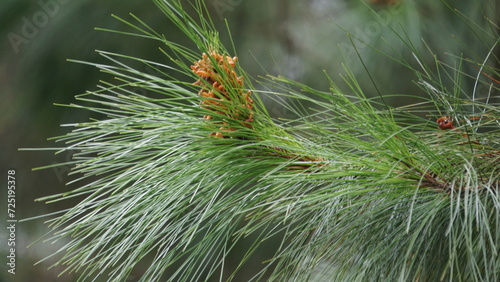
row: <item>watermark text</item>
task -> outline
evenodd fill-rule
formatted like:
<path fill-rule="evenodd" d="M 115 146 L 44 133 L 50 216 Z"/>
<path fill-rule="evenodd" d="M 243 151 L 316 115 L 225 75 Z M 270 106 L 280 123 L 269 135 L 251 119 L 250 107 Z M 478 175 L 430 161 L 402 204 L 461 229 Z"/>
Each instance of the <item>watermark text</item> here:
<path fill-rule="evenodd" d="M 16 184 L 17 186 L 16 177 L 16 170 L 8 170 L 6 179 L 7 181 L 7 228 L 8 232 L 7 241 L 7 248 L 8 252 L 7 259 L 7 271 L 11 274 L 16 274 L 16 226 L 17 222 L 16 217 Z"/>

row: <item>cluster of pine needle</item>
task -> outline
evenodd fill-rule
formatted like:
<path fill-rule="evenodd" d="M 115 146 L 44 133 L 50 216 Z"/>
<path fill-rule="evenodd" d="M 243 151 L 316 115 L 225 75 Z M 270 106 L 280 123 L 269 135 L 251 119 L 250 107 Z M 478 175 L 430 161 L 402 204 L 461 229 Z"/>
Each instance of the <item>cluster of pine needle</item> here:
<path fill-rule="evenodd" d="M 471 94 L 460 92 L 461 71 L 436 60 L 434 67 L 423 64 L 416 49 L 412 55 L 421 69 L 414 69 L 418 85 L 428 93 L 427 97 L 410 96 L 416 103 L 399 107 L 389 106 L 384 100 L 387 96 L 367 97 L 349 68 L 345 67 L 342 79 L 351 91 L 346 93 L 328 76 L 330 89 L 318 90 L 285 77 L 266 75 L 253 80 L 223 46 L 202 0 L 190 3 L 199 17 L 193 18 L 180 0 L 155 0 L 158 6 L 196 45 L 199 50 L 192 50 L 168 39 L 132 15 L 134 22 L 119 19 L 136 31 L 126 33 L 159 41 L 170 64 L 99 51 L 111 64 L 94 64 L 100 70 L 116 77 L 112 82 L 103 82 L 99 89 L 76 97 L 82 104 L 68 106 L 102 113 L 103 118 L 75 124 L 73 131 L 56 139 L 66 144 L 59 150 L 75 150 L 72 173 L 81 187 L 40 200 L 52 202 L 79 196 L 79 203 L 51 221 L 55 234 L 48 240 L 65 242 L 58 265 L 65 265 L 66 272 L 76 272 L 85 277 L 103 277 L 122 282 L 141 265 L 148 265 L 141 275 L 140 281 L 172 281 L 239 280 L 241 271 L 256 254 L 266 251 L 268 256 L 254 272 L 253 280 L 280 281 L 441 281 L 494 281 L 500 279 L 500 109 L 497 103 L 499 84 L 489 78 L 500 74 L 488 61 L 478 63 L 481 69 L 475 81 L 484 91 Z M 269 115 L 261 97 L 282 101 L 282 106 L 299 118 L 287 120 Z M 141 63 L 155 72 L 146 72 L 130 67 L 128 63 Z M 443 88 L 442 77 L 455 81 L 454 89 Z M 141 96 L 132 90 L 139 87 L 150 94 Z M 182 75 L 187 79 L 181 80 L 171 72 Z"/>

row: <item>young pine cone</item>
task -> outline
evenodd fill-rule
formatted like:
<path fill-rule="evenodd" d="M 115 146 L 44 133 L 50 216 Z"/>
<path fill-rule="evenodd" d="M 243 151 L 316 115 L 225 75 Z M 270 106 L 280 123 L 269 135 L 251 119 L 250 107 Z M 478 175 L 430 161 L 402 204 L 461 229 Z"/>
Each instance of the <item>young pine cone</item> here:
<path fill-rule="evenodd" d="M 201 78 L 193 84 L 202 86 L 198 94 L 202 99 L 200 103 L 203 107 L 212 111 L 219 116 L 222 115 L 234 120 L 240 120 L 247 128 L 253 128 L 250 123 L 254 120 L 252 111 L 253 105 L 253 101 L 250 96 L 251 92 L 244 89 L 243 77 L 236 74 L 235 70 L 237 57 L 222 56 L 213 50 L 209 55 L 203 52 L 202 59 L 194 63 L 191 67 L 192 71 Z M 215 123 L 223 125 L 219 129 L 219 132 L 212 133 L 213 136 L 224 137 L 220 131 L 235 131 L 235 128 L 230 127 L 227 119 L 222 118 L 222 120 Z M 211 120 L 215 117 L 210 115 L 205 115 L 204 119 Z"/>

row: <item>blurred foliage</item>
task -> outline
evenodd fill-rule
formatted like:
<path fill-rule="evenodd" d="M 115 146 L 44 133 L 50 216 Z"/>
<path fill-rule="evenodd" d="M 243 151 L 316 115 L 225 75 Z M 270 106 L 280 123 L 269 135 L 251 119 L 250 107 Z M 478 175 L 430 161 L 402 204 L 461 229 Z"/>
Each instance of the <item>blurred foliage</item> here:
<path fill-rule="evenodd" d="M 329 81 L 324 78 L 323 70 L 333 76 L 342 71 L 341 62 L 345 59 L 359 79 L 367 94 L 375 96 L 377 92 L 418 94 L 422 90 L 412 81 L 413 72 L 395 64 L 379 52 L 405 55 L 401 58 L 418 67 L 400 38 L 395 37 L 390 29 L 405 30 L 410 40 L 430 63 L 436 56 L 453 66 L 457 61 L 453 54 L 468 58 L 476 54 L 482 59 L 496 38 L 488 37 L 488 33 L 498 34 L 499 0 L 447 1 L 463 17 L 456 17 L 453 10 L 442 2 L 433 0 L 401 0 L 398 5 L 347 0 L 313 0 L 305 2 L 281 0 L 267 1 L 228 1 L 207 0 L 216 25 L 225 30 L 224 18 L 227 18 L 241 65 L 253 77 L 266 73 L 284 75 L 318 89 L 326 89 Z M 53 156 L 50 152 L 17 152 L 20 147 L 50 147 L 54 145 L 48 138 L 67 132 L 60 124 L 88 120 L 88 113 L 53 106 L 53 103 L 68 104 L 74 100 L 73 96 L 94 88 L 103 75 L 92 67 L 67 62 L 67 58 L 96 62 L 103 60 L 93 50 L 99 49 L 163 62 L 166 58 L 159 53 L 155 42 L 94 30 L 95 27 L 122 29 L 124 25 L 109 15 L 125 16 L 132 12 L 156 29 L 172 38 L 181 36 L 150 1 L 51 1 L 3 0 L 0 7 L 2 41 L 0 47 L 0 93 L 2 100 L 0 104 L 0 146 L 2 150 L 0 161 L 1 172 L 11 167 L 17 169 L 20 180 L 18 199 L 20 219 L 62 209 L 56 205 L 33 204 L 34 198 L 66 190 L 63 183 L 68 180 L 64 170 L 48 170 L 31 172 L 31 168 L 68 160 L 68 155 Z M 53 272 L 46 272 L 44 263 L 37 268 L 30 267 L 34 262 L 55 250 L 39 245 L 19 253 L 21 267 L 32 270 L 16 277 L 20 282 L 42 277 L 49 282 Z M 17 232 L 21 245 L 28 245 L 45 232 L 45 227 L 38 221 L 23 224 Z M 16 52 L 9 35 L 14 33 L 22 37 L 26 22 L 42 22 Z M 271 101 L 267 101 L 272 115 L 287 116 L 286 110 Z M 463 71 L 473 76 L 478 72 L 477 65 L 463 65 Z M 38 3 L 52 3 L 52 16 Z M 472 79 L 462 86 L 467 93 L 474 85 Z M 485 41 L 471 41 L 472 34 L 479 35 Z M 393 104 L 409 102 L 393 100 Z"/>
<path fill-rule="evenodd" d="M 230 23 L 251 18 L 255 23 L 236 25 L 238 29 L 235 33 L 247 34 L 238 43 L 240 53 L 250 50 L 264 68 L 272 74 L 281 74 L 308 84 L 326 88 L 328 82 L 324 79 L 323 70 L 334 76 L 342 71 L 341 63 L 346 61 L 360 81 L 363 88 L 367 90 L 368 95 L 377 95 L 374 84 L 382 94 L 403 93 L 422 93 L 412 81 L 412 71 L 401 66 L 382 54 L 386 54 L 400 60 L 405 60 L 414 67 L 418 66 L 412 55 L 408 44 L 412 44 L 420 53 L 425 63 L 432 63 L 435 57 L 452 65 L 458 62 L 457 56 L 479 60 L 478 56 L 484 56 L 496 40 L 491 34 L 498 34 L 499 0 L 481 1 L 462 1 L 454 0 L 445 2 L 431 0 L 377 1 L 335 1 L 316 0 L 305 2 L 296 2 L 282 0 L 256 4 L 249 1 L 242 3 L 246 7 L 237 13 L 228 14 Z M 254 73 L 255 59 L 243 55 L 242 63 L 250 73 Z M 466 73 L 477 74 L 477 66 L 468 65 L 463 67 Z M 394 33 L 406 34 L 406 38 L 400 38 Z M 469 91 L 473 82 L 472 78 L 469 85 L 464 85 Z M 470 40 L 479 35 L 483 40 Z M 396 100 L 392 103 L 406 102 Z M 373 83 L 367 73 L 374 79 Z M 394 2 L 387 5 L 383 2 Z"/>

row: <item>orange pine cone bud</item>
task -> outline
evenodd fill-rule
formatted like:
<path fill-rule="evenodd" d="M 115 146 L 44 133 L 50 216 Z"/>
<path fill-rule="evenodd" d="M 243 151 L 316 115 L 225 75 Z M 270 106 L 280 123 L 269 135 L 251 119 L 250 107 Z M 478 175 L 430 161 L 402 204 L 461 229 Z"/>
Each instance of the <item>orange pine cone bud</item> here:
<path fill-rule="evenodd" d="M 453 120 L 447 117 L 448 116 L 444 116 L 439 118 L 435 121 L 438 123 L 438 127 L 443 130 L 453 129 L 456 127 L 454 126 L 453 125 Z"/>
<path fill-rule="evenodd" d="M 250 98 L 251 92 L 244 90 L 243 77 L 237 75 L 235 70 L 237 57 L 224 56 L 213 51 L 209 55 L 203 53 L 202 58 L 191 66 L 192 71 L 201 78 L 193 84 L 202 86 L 198 94 L 202 99 L 200 103 L 202 107 L 211 110 L 215 113 L 227 116 L 232 119 L 237 119 L 243 122 L 246 127 L 253 128 L 250 124 L 253 120 L 253 114 L 251 111 L 253 107 L 253 100 Z M 218 130 L 225 131 L 234 131 L 235 129 L 227 126 L 223 126 Z M 214 119 L 209 115 L 205 115 L 203 119 Z M 221 132 L 212 135 L 223 137 Z M 230 103 L 237 107 L 228 106 Z M 220 123 L 227 124 L 224 120 Z"/>

